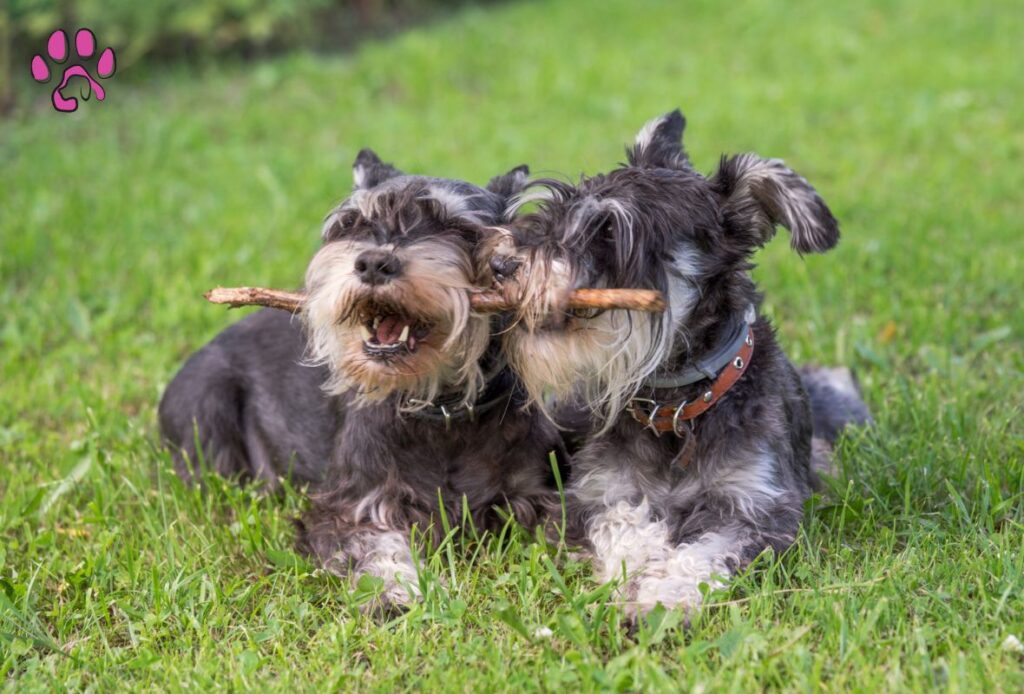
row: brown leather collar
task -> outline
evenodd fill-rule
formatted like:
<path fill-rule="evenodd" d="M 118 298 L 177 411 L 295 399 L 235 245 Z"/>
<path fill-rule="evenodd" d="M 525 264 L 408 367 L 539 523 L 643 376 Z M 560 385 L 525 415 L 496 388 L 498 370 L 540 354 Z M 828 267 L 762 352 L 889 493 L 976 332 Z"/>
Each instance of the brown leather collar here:
<path fill-rule="evenodd" d="M 637 422 L 658 434 L 671 432 L 682 438 L 692 439 L 691 427 L 684 427 L 682 423 L 696 418 L 715 405 L 724 394 L 742 377 L 748 366 L 754 350 L 753 326 L 748 325 L 746 337 L 735 355 L 715 379 L 709 388 L 699 397 L 691 402 L 686 400 L 673 404 L 661 404 L 654 400 L 642 398 L 633 398 L 626 409 Z"/>

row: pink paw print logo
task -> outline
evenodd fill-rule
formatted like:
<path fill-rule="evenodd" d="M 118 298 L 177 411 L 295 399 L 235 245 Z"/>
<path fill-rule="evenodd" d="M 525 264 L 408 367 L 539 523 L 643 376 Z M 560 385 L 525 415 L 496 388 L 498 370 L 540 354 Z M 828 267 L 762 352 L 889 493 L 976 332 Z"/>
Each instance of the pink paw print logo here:
<path fill-rule="evenodd" d="M 87 80 L 78 94 L 84 100 L 88 100 L 93 93 L 99 101 L 105 100 L 105 90 L 92 76 L 89 71 L 80 61 L 87 60 L 94 55 L 96 48 L 95 36 L 88 28 L 82 28 L 75 33 L 75 60 L 63 70 L 61 79 L 52 92 L 52 102 L 55 109 L 60 112 L 72 112 L 78 109 L 78 99 L 73 96 L 65 97 L 62 93 L 72 78 L 79 77 Z M 63 29 L 52 32 L 48 40 L 46 53 L 49 59 L 55 63 L 54 70 L 69 59 L 69 40 Z M 96 74 L 101 80 L 111 77 L 117 68 L 113 48 L 107 47 L 99 56 L 96 66 Z M 51 67 L 41 55 L 37 54 L 31 60 L 31 72 L 34 79 L 41 83 L 49 82 L 52 76 Z"/>

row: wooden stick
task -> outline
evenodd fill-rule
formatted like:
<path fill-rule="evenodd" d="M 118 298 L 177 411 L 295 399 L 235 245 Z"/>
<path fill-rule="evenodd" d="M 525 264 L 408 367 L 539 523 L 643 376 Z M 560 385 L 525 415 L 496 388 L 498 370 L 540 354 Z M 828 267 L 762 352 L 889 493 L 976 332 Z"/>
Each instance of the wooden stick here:
<path fill-rule="evenodd" d="M 622 309 L 649 312 L 660 312 L 667 308 L 660 292 L 652 290 L 630 289 L 580 289 L 574 291 L 569 298 L 568 309 Z M 255 287 L 237 287 L 233 288 L 215 288 L 205 293 L 207 301 L 218 304 L 225 304 L 232 308 L 255 305 L 284 310 L 294 313 L 300 311 L 305 294 Z M 497 312 L 515 309 L 515 305 L 510 303 L 499 293 L 490 291 L 471 294 L 470 302 L 474 310 L 482 312 Z"/>
<path fill-rule="evenodd" d="M 206 292 L 204 296 L 208 301 L 218 304 L 226 304 L 231 308 L 255 305 L 284 310 L 294 313 L 298 312 L 305 297 L 304 294 L 293 292 L 255 287 L 246 287 L 226 288 L 218 287 Z"/>

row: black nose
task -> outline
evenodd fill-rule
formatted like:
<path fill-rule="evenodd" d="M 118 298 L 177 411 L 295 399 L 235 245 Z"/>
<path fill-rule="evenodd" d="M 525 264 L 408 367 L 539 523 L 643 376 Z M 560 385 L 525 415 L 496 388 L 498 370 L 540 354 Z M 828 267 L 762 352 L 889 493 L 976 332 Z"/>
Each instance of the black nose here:
<path fill-rule="evenodd" d="M 495 255 L 490 260 L 489 264 L 496 280 L 500 281 L 504 281 L 512 278 L 515 274 L 521 264 L 519 260 L 511 256 Z"/>
<path fill-rule="evenodd" d="M 390 252 L 381 250 L 368 250 L 361 253 L 354 262 L 354 268 L 357 275 L 365 283 L 372 285 L 386 284 L 396 278 L 401 272 L 401 263 L 397 256 Z"/>

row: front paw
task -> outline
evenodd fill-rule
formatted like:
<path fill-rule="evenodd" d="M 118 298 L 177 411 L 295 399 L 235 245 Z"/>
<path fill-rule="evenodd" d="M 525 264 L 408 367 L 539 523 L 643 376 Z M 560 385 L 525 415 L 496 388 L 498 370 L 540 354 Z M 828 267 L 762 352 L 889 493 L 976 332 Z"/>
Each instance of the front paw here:
<path fill-rule="evenodd" d="M 625 613 L 633 621 L 646 616 L 659 604 L 668 609 L 681 609 L 688 617 L 700 608 L 703 600 L 700 584 L 690 579 L 677 576 L 668 575 L 666 576 L 646 576 L 638 580 L 634 599 L 626 605 Z"/>
<path fill-rule="evenodd" d="M 414 577 L 400 577 L 394 576 L 384 577 L 362 574 L 355 583 L 356 597 L 361 612 L 382 619 L 391 619 L 404 613 L 422 597 Z"/>
<path fill-rule="evenodd" d="M 642 575 L 637 578 L 635 597 L 626 611 L 633 618 L 646 615 L 659 604 L 668 609 L 680 609 L 684 611 L 688 624 L 690 617 L 702 606 L 706 590 L 723 588 L 728 584 L 717 573 L 698 570 L 694 571 L 691 562 L 683 561 L 685 556 L 677 556 L 649 564 Z"/>

